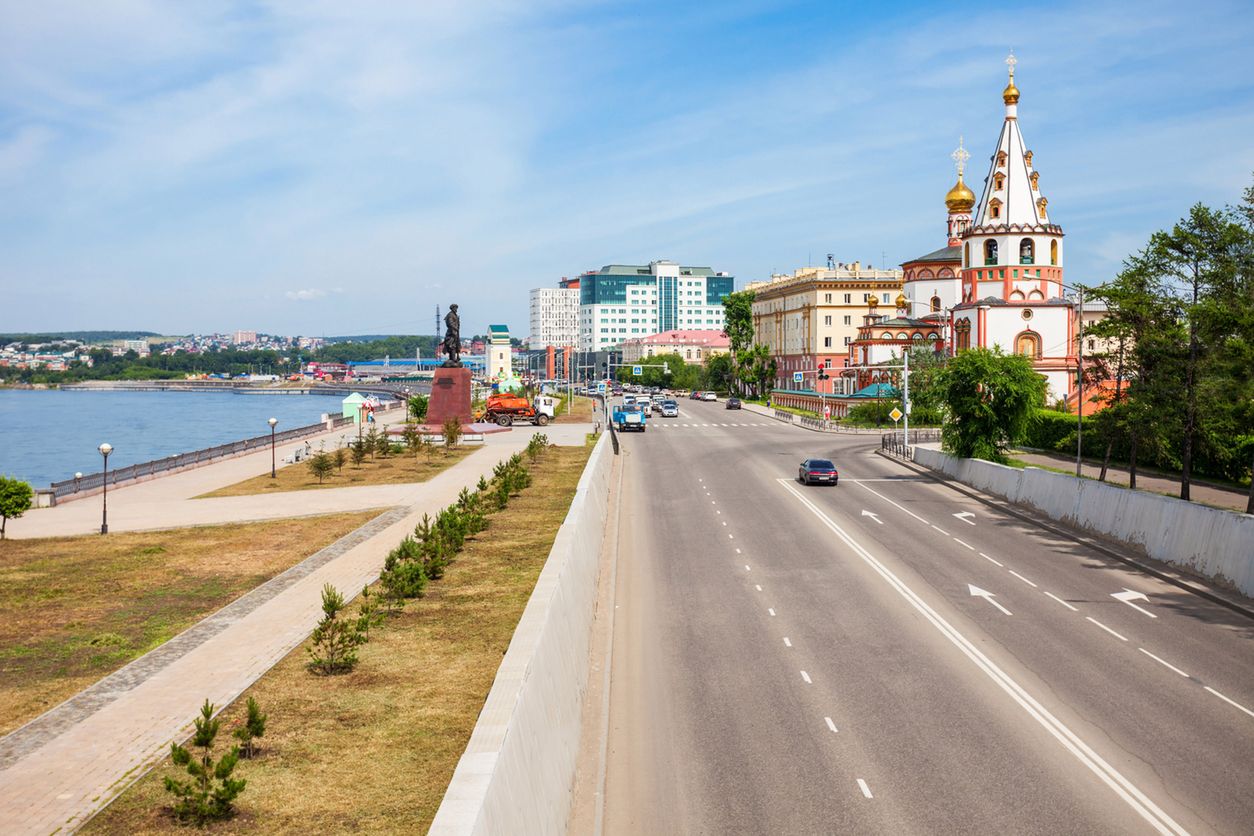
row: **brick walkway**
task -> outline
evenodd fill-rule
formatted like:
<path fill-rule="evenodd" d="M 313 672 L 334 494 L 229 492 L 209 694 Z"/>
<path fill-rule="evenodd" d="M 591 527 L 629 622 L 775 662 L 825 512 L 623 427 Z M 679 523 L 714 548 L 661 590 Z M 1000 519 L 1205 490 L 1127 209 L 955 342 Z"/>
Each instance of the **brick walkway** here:
<path fill-rule="evenodd" d="M 355 591 L 376 578 L 386 553 L 410 530 L 424 512 L 430 513 L 452 502 L 461 488 L 489 475 L 497 461 L 523 448 L 532 434 L 523 428 L 491 438 L 485 449 L 423 484 L 409 486 L 405 503 L 315 554 L 161 646 L 0 740 L 0 816 L 5 832 L 41 834 L 75 829 L 167 754 L 170 741 L 184 738 L 199 707 L 206 698 L 218 706 L 226 705 L 306 638 L 320 615 L 320 590 L 327 582 L 346 592 Z M 552 443 L 582 445 L 588 425 L 564 425 L 545 428 Z"/>

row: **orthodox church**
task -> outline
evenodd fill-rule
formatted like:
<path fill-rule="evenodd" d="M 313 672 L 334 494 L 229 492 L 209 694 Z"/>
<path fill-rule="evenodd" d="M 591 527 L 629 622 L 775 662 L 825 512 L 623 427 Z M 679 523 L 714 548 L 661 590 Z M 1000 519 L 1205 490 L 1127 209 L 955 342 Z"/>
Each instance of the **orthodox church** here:
<path fill-rule="evenodd" d="M 1009 81 L 1003 92 L 1005 116 L 978 201 L 964 181 L 965 163 L 970 157 L 961 144 L 952 156 L 957 164 L 958 180 L 946 195 L 948 245 L 903 264 L 903 290 L 893 316 L 881 315 L 872 305 L 850 349 L 848 365 L 860 367 L 888 362 L 908 345 L 929 344 L 950 354 L 972 347 L 994 347 L 1028 356 L 1049 385 L 1048 399 L 1076 401 L 1077 311 L 1063 291 L 1063 229 L 1051 221 L 1034 159 L 1021 134 L 1017 117 L 1020 94 L 1014 79 L 1016 60 L 1012 54 L 1008 59 Z M 870 369 L 859 377 L 879 379 Z"/>

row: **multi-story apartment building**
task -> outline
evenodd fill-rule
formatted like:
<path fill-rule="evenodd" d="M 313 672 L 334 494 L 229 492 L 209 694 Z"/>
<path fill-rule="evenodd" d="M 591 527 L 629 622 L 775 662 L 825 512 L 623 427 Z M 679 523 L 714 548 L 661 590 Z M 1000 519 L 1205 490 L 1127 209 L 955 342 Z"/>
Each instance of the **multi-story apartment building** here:
<path fill-rule="evenodd" d="M 257 332 L 248 330 L 238 330 L 234 333 L 232 341 L 235 346 L 256 344 L 258 337 Z"/>
<path fill-rule="evenodd" d="M 578 280 L 563 279 L 558 288 L 535 288 L 530 291 L 530 326 L 528 347 L 532 349 L 577 347 L 579 343 L 579 320 L 580 294 Z"/>
<path fill-rule="evenodd" d="M 840 369 L 846 365 L 850 343 L 856 339 L 872 296 L 881 304 L 891 307 L 902 288 L 903 272 L 898 269 L 874 269 L 855 262 L 827 267 L 798 269 L 792 275 L 776 274 L 769 281 L 750 283 L 745 288 L 755 292 L 753 311 L 755 342 L 766 345 L 776 362 L 777 374 L 775 385 L 779 388 L 802 388 L 828 392 L 839 392 L 840 374 L 831 374 L 828 380 L 817 380 L 817 368 Z M 799 386 L 793 383 L 795 372 L 802 372 L 804 382 Z"/>
<path fill-rule="evenodd" d="M 691 267 L 660 259 L 647 265 L 610 265 L 580 275 L 579 346 L 582 351 L 604 351 L 632 338 L 673 330 L 722 330 L 724 325 L 723 299 L 733 291 L 734 277 L 724 272 L 715 272 L 707 267 Z"/>

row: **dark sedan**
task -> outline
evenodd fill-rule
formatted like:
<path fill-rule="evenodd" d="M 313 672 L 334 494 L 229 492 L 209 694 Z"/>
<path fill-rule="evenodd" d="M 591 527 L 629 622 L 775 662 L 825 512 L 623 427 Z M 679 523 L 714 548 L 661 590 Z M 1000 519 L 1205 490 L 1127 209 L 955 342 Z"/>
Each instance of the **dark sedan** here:
<path fill-rule="evenodd" d="M 742 403 L 739 398 L 729 397 L 725 403 L 725 409 L 736 409 L 738 410 L 742 408 Z"/>
<path fill-rule="evenodd" d="M 800 464 L 797 478 L 799 482 L 807 485 L 812 484 L 827 484 L 834 485 L 838 484 L 839 472 L 832 461 L 824 459 L 807 459 Z"/>

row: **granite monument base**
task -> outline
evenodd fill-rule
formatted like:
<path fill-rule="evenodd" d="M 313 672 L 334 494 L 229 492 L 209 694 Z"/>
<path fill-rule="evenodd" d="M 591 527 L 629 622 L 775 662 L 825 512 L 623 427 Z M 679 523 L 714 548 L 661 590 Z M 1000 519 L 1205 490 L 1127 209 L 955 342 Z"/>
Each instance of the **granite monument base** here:
<path fill-rule="evenodd" d="M 464 367 L 437 367 L 435 371 L 425 424 L 440 426 L 450 418 L 455 418 L 460 424 L 468 424 L 472 422 L 471 399 L 471 371 Z"/>

